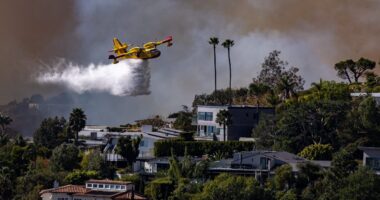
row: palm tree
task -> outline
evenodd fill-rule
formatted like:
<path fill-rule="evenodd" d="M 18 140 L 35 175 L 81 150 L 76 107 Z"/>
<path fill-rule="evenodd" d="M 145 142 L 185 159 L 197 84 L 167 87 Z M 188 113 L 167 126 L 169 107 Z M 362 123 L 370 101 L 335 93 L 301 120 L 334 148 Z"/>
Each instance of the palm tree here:
<path fill-rule="evenodd" d="M 226 140 L 226 126 L 230 125 L 232 122 L 231 117 L 232 117 L 230 113 L 228 112 L 230 111 L 224 110 L 220 110 L 217 114 L 216 122 L 220 125 L 223 125 L 223 133 L 224 131 L 223 136 L 225 142 Z"/>
<path fill-rule="evenodd" d="M 282 94 L 283 99 L 287 99 L 295 95 L 296 95 L 295 86 L 296 88 L 296 83 L 293 81 L 287 76 L 284 76 L 279 79 L 278 89 Z"/>
<path fill-rule="evenodd" d="M 77 144 L 78 140 L 78 135 L 79 131 L 80 131 L 85 127 L 86 123 L 86 115 L 85 115 L 83 110 L 79 108 L 74 108 L 70 115 L 69 122 L 69 127 L 70 131 L 73 131 L 75 135 L 75 144 Z"/>
<path fill-rule="evenodd" d="M 1 130 L 1 134 L 4 134 L 5 132 L 6 126 L 10 124 L 13 120 L 8 116 L 6 115 L 2 115 L 4 114 L 0 113 L 0 122 Z"/>
<path fill-rule="evenodd" d="M 214 93 L 216 93 L 217 87 L 217 76 L 216 61 L 216 45 L 220 44 L 219 43 L 219 39 L 216 37 L 211 37 L 209 40 L 209 45 L 210 43 L 213 47 L 214 55 L 214 76 L 215 84 Z"/>
<path fill-rule="evenodd" d="M 229 39 L 225 40 L 222 44 L 222 45 L 225 49 L 226 47 L 228 51 L 229 69 L 230 74 L 229 79 L 229 84 L 230 100 L 230 105 L 232 102 L 231 82 L 232 76 L 231 64 L 230 53 L 230 48 L 234 45 L 234 41 Z"/>

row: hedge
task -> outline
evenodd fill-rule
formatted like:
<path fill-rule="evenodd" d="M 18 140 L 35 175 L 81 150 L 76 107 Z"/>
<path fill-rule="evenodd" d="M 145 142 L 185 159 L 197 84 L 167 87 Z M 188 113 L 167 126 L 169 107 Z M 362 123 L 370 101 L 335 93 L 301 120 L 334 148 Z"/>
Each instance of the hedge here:
<path fill-rule="evenodd" d="M 194 141 L 172 140 L 163 140 L 154 142 L 154 155 L 157 157 L 163 157 L 171 155 L 171 149 L 173 149 L 175 156 L 183 156 L 186 146 L 189 155 L 194 156 L 201 156 L 207 154 L 211 155 L 217 152 L 223 153 L 231 157 L 234 152 L 245 151 L 252 151 L 256 143 L 252 142 L 228 141 L 227 142 L 213 141 Z"/>

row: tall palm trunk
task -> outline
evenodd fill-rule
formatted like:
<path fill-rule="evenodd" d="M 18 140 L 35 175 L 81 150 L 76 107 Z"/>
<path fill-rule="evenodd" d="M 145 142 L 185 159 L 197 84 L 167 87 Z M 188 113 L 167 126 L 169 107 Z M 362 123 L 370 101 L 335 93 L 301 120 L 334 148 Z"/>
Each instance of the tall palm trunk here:
<path fill-rule="evenodd" d="M 214 80 L 215 82 L 214 93 L 216 97 L 217 83 L 217 76 L 216 61 L 216 46 L 214 43 L 213 47 L 214 53 Z"/>
<path fill-rule="evenodd" d="M 224 141 L 226 141 L 226 132 L 227 134 L 226 127 L 226 123 L 223 123 L 223 129 L 224 135 L 223 133 Z"/>
<path fill-rule="evenodd" d="M 231 65 L 230 52 L 230 48 L 227 48 L 228 52 L 229 68 L 229 88 L 230 102 L 230 106 L 232 103 L 232 90 L 231 86 L 232 72 Z"/>
<path fill-rule="evenodd" d="M 78 143 L 78 133 L 76 130 L 75 133 L 74 138 L 75 136 L 74 140 L 76 146 Z"/>

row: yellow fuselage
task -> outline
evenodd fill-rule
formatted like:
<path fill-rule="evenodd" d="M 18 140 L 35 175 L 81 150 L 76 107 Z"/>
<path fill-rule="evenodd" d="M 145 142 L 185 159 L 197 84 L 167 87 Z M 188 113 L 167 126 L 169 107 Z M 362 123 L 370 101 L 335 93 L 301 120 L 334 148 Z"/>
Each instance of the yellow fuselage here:
<path fill-rule="evenodd" d="M 159 57 L 161 52 L 153 46 L 153 48 L 150 47 L 152 46 L 147 46 L 150 44 L 148 43 L 143 45 L 145 46 L 142 48 L 138 47 L 134 47 L 128 50 L 126 54 L 122 55 L 121 59 L 134 59 L 148 59 L 155 58 Z"/>

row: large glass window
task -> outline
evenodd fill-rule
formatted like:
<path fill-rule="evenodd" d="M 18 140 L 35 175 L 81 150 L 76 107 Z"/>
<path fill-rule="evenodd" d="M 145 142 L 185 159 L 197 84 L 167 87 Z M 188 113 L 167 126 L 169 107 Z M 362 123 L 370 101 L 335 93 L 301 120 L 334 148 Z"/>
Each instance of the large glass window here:
<path fill-rule="evenodd" d="M 213 113 L 211 112 L 206 112 L 205 115 L 205 120 L 208 121 L 212 121 L 213 119 Z"/>
<path fill-rule="evenodd" d="M 211 112 L 198 112 L 198 120 L 211 121 L 213 120 L 213 113 Z"/>

